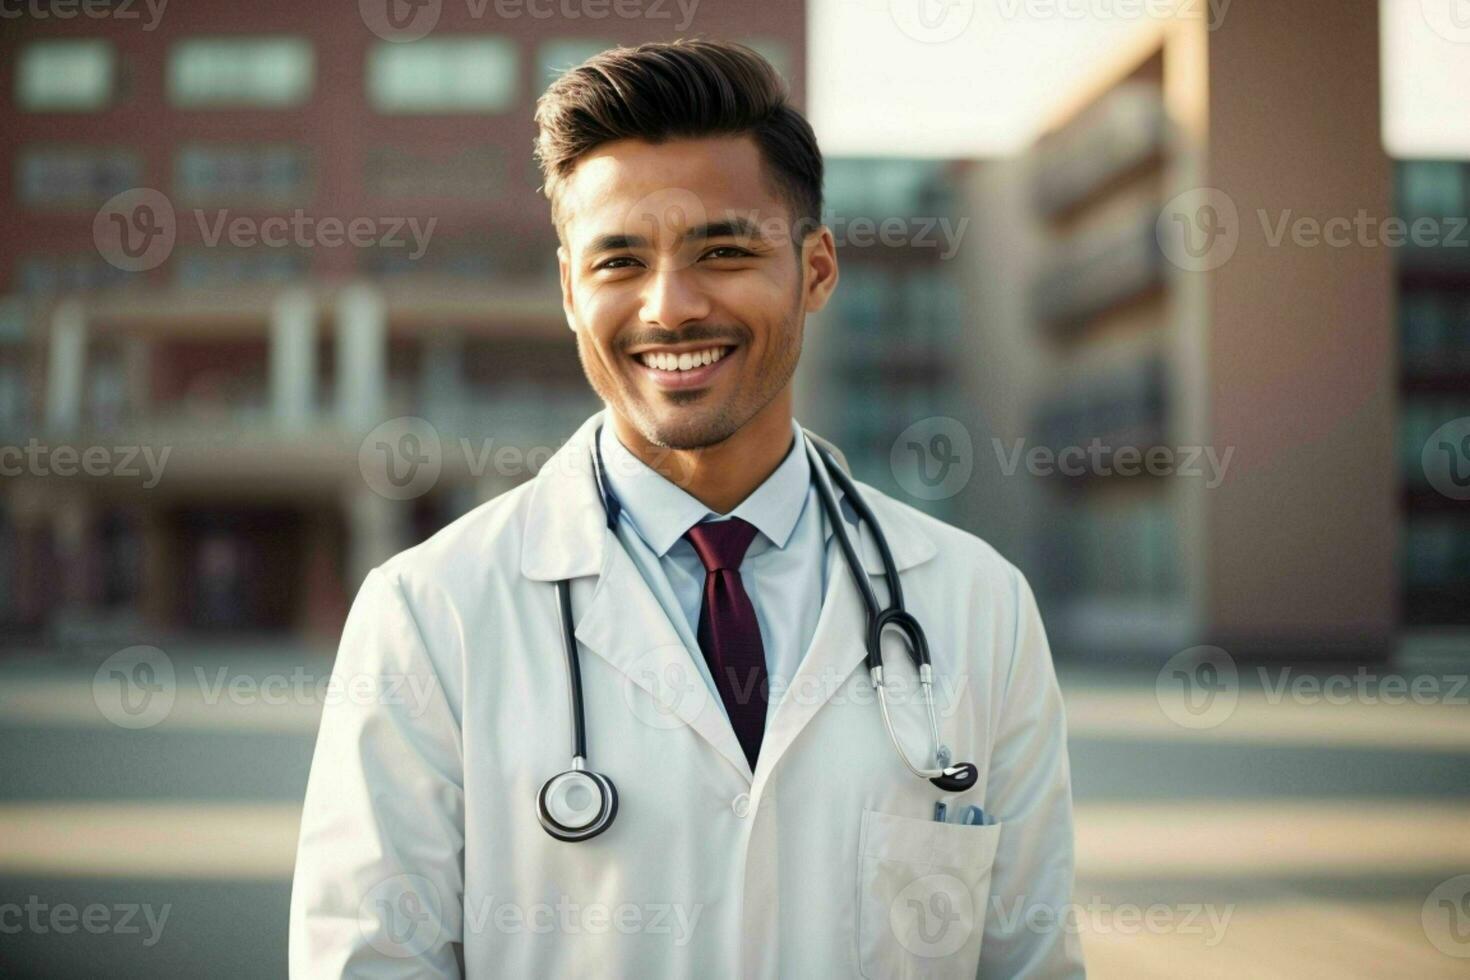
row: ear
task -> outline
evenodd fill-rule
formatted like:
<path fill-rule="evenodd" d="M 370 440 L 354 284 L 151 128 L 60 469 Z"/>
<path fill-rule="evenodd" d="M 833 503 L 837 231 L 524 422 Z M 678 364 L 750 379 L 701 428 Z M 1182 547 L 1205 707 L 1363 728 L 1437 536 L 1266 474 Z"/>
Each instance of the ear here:
<path fill-rule="evenodd" d="M 557 248 L 557 253 L 563 310 L 566 317 L 568 326 L 574 333 L 577 329 L 574 314 L 574 306 L 572 297 L 570 259 L 566 248 L 563 244 Z"/>
<path fill-rule="evenodd" d="M 802 272 L 804 279 L 804 308 L 807 313 L 813 313 L 822 309 L 835 289 L 839 278 L 838 262 L 835 252 L 835 242 L 830 229 L 824 225 L 805 237 L 802 243 Z"/>

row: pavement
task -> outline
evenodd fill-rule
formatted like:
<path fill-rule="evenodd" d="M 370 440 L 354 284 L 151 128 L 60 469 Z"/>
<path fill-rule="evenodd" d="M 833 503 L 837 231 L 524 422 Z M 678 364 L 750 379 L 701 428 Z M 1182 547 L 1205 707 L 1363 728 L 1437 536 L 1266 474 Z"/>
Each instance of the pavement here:
<path fill-rule="evenodd" d="M 1186 703 L 1161 674 L 1063 668 L 1076 810 L 1079 877 L 1067 924 L 1081 931 L 1092 977 L 1470 977 L 1470 694 L 1453 666 L 1401 677 L 1419 693 L 1402 695 L 1381 676 L 1240 672 L 1224 701 Z M 27 656 L 0 663 L 0 977 L 182 976 L 281 977 L 286 973 L 286 921 L 295 838 L 328 659 L 308 653 L 249 649 L 170 657 L 171 701 L 161 718 L 119 712 L 104 671 L 91 661 Z"/>

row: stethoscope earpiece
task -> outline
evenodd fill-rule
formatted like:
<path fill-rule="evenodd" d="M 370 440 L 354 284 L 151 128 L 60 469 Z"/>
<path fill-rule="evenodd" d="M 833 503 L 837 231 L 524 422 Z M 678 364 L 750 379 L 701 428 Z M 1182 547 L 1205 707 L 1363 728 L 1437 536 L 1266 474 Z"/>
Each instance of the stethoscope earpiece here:
<path fill-rule="evenodd" d="M 974 786 L 978 779 L 978 768 L 972 763 L 959 763 L 944 768 L 942 775 L 932 778 L 930 782 L 942 790 L 955 793 L 967 791 Z"/>
<path fill-rule="evenodd" d="M 569 842 L 582 841 L 597 836 L 609 827 L 617 813 L 618 801 L 616 789 L 612 781 L 602 774 L 575 768 L 554 776 L 544 784 L 537 798 L 537 814 L 542 825 L 552 837 Z"/>

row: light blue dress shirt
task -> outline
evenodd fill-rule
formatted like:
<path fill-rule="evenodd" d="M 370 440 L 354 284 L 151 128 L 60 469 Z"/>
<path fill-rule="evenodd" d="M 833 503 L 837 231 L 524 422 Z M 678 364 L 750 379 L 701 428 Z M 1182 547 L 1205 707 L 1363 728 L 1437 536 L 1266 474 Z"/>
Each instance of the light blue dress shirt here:
<path fill-rule="evenodd" d="M 739 517 L 758 529 L 740 567 L 741 580 L 754 605 L 762 639 L 772 696 L 767 713 L 774 708 L 789 685 L 811 643 L 827 589 L 826 543 L 831 534 L 814 486 L 804 433 L 793 419 L 793 444 L 778 468 L 729 514 L 716 515 L 698 500 L 635 457 L 617 438 L 611 424 L 603 424 L 599 438 L 607 482 L 623 509 L 616 534 L 690 652 L 716 702 L 724 706 L 696 638 L 706 570 L 685 534 L 697 522 Z"/>

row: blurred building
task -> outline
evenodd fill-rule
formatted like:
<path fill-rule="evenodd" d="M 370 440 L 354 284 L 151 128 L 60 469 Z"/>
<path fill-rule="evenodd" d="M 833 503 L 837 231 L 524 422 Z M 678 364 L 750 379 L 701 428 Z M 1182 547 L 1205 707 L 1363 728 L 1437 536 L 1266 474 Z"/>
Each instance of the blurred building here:
<path fill-rule="evenodd" d="M 1377 659 L 1388 654 L 1405 627 L 1463 624 L 1469 604 L 1464 507 L 1427 487 L 1418 455 L 1430 430 L 1466 413 L 1462 367 L 1449 354 L 1470 349 L 1459 325 L 1467 265 L 1463 249 L 1402 249 L 1383 247 L 1302 247 L 1269 238 L 1280 219 L 1393 215 L 1394 171 L 1379 142 L 1378 26 L 1371 18 L 1322 30 L 1306 10 L 1236 10 L 1215 31 L 1186 14 L 1145 30 L 1073 90 L 1058 93 L 1055 115 L 1031 149 L 1015 158 L 976 161 L 832 160 L 828 207 L 837 215 L 903 216 L 911 233 L 940 217 L 965 232 L 948 254 L 916 247 L 842 247 L 842 283 L 830 309 L 808 332 L 808 413 L 848 446 L 867 480 L 980 534 L 1023 567 L 1040 596 L 1055 649 L 1064 655 L 1157 662 L 1192 645 L 1219 644 L 1238 657 Z M 1464 214 L 1467 200 L 1461 164 L 1402 163 L 1399 208 L 1407 216 Z M 1395 294 L 1405 291 L 1405 408 L 1400 416 Z M 925 485 L 944 470 L 946 452 L 969 467 L 950 488 Z M 1395 488 L 1395 417 L 1403 418 L 1403 493 Z M 1323 115 L 1319 88 L 1332 78 L 1332 112 Z"/>
<path fill-rule="evenodd" d="M 1465 501 L 1444 495 L 1429 484 L 1422 454 L 1435 430 L 1456 418 L 1470 417 L 1470 253 L 1470 164 L 1459 160 L 1406 160 L 1395 164 L 1397 211 L 1409 223 L 1429 219 L 1434 226 L 1452 230 L 1443 239 L 1417 244 L 1412 239 L 1398 251 L 1396 264 L 1399 311 L 1401 409 L 1398 445 L 1402 486 L 1403 536 L 1402 549 L 1403 617 L 1410 627 L 1470 626 L 1470 510 Z M 1461 486 L 1470 484 L 1470 474 L 1462 474 Z"/>
<path fill-rule="evenodd" d="M 771 58 L 803 99 L 805 9 L 801 2 L 695 6 L 686 24 L 677 5 L 621 5 L 596 16 L 562 17 L 552 5 L 381 4 L 173 4 L 158 21 L 102 16 L 7 18 L 0 48 L 1 234 L 9 244 L 0 259 L 0 437 L 8 457 L 0 499 L 0 637 L 130 635 L 134 629 L 213 632 L 266 631 L 334 637 L 364 571 L 486 498 L 519 482 L 594 408 L 558 300 L 553 232 L 531 153 L 533 102 L 556 71 L 614 44 L 699 34 L 746 41 Z M 439 476 L 407 496 L 364 477 L 375 453 L 401 451 L 433 463 Z M 433 428 L 389 429 L 376 443 L 367 434 L 398 415 L 422 418 Z"/>
<path fill-rule="evenodd" d="M 950 522 L 963 523 L 958 473 L 949 470 L 948 454 L 931 453 L 931 441 L 938 436 L 944 448 L 965 455 L 953 442 L 966 436 L 930 420 L 967 418 L 970 381 L 954 354 L 975 312 L 965 309 L 958 255 L 968 228 L 960 191 L 968 162 L 895 158 L 838 158 L 826 159 L 824 219 L 833 232 L 840 262 L 839 285 L 827 308 L 808 323 L 797 390 L 799 421 L 840 445 L 862 480 Z"/>
<path fill-rule="evenodd" d="M 1385 217 L 1424 218 L 1450 232 L 1470 211 L 1470 177 L 1461 161 L 1389 161 L 1380 143 L 1379 28 L 1374 18 L 1334 19 L 1329 30 L 1301 5 L 1233 9 L 1216 31 L 1191 18 L 1162 24 L 1074 92 L 1062 94 L 1057 116 L 1029 153 L 974 167 L 967 197 L 980 243 L 966 253 L 967 302 L 977 313 L 971 363 L 978 431 L 1007 447 L 1103 447 L 1102 459 L 1069 476 L 1058 464 L 991 479 L 970 520 L 1018 558 L 1036 582 L 1057 650 L 1096 658 L 1157 660 L 1197 644 L 1219 644 L 1238 657 L 1378 659 L 1407 635 L 1465 625 L 1470 611 L 1470 528 L 1464 503 L 1430 487 L 1422 454 L 1431 431 L 1470 412 L 1465 360 L 1470 349 L 1470 256 L 1452 240 L 1397 246 L 1375 230 Z M 1178 465 L 1203 446 L 1228 467 L 1200 458 L 1200 474 L 1118 475 L 1119 450 L 1167 450 Z M 1325 222 L 1354 222 L 1369 218 L 1369 240 L 1334 246 L 1320 234 Z M 1319 235 L 1296 242 L 1292 223 L 1304 217 Z"/>

